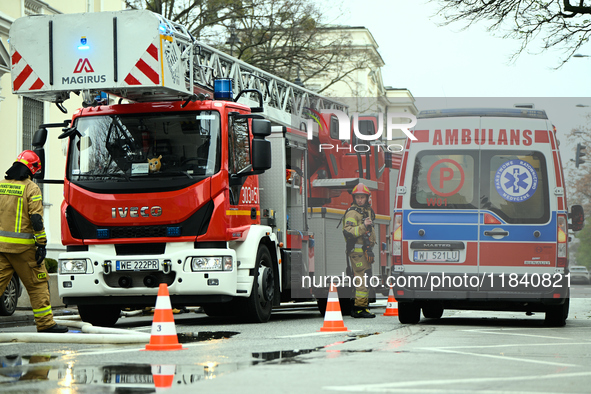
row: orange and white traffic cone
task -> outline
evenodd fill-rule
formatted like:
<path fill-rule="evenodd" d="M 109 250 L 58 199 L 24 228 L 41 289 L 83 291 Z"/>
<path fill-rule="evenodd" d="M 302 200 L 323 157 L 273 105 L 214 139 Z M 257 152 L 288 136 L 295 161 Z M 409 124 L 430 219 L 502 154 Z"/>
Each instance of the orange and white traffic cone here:
<path fill-rule="evenodd" d="M 348 331 L 344 324 L 341 312 L 337 289 L 335 285 L 331 283 L 331 287 L 328 296 L 326 310 L 324 319 L 324 323 L 320 330 L 322 332 L 331 332 Z"/>
<path fill-rule="evenodd" d="M 178 342 L 170 300 L 168 289 L 166 283 L 160 283 L 155 308 L 150 340 L 149 344 L 147 344 L 144 350 L 155 351 L 162 351 L 179 350 L 183 349 L 181 344 Z"/>
<path fill-rule="evenodd" d="M 157 392 L 164 391 L 171 388 L 173 384 L 176 369 L 176 365 L 152 365 L 151 368 L 156 393 Z"/>
<path fill-rule="evenodd" d="M 397 316 L 399 315 L 398 310 L 398 303 L 394 296 L 392 287 L 390 287 L 390 288 L 385 314 L 384 312 L 383 316 Z"/>

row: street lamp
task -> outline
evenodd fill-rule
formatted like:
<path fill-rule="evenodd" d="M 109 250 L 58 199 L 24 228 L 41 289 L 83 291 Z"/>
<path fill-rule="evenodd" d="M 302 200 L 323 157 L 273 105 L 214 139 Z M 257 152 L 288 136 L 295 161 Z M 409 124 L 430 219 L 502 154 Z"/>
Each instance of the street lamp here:
<path fill-rule="evenodd" d="M 573 57 L 578 58 L 591 57 L 591 55 L 590 55 L 574 54 Z"/>
<path fill-rule="evenodd" d="M 234 19 L 233 18 L 229 27 L 230 35 L 225 43 L 226 45 L 230 45 L 230 56 L 234 55 L 233 54 L 233 46 L 236 44 L 240 44 L 241 42 L 236 33 L 236 27 Z"/>
<path fill-rule="evenodd" d="M 297 75 L 297 76 L 294 82 L 297 85 L 301 87 L 304 87 L 304 85 L 300 77 L 300 68 L 298 64 Z"/>

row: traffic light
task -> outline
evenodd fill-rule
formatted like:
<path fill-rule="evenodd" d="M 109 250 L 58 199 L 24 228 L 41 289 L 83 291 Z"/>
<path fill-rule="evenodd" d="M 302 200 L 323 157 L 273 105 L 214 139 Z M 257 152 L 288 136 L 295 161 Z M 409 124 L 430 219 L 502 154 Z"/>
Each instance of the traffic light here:
<path fill-rule="evenodd" d="M 586 155 L 587 154 L 583 151 L 587 148 L 580 143 L 577 144 L 576 152 L 575 165 L 577 169 L 581 163 L 582 164 L 586 162 L 581 158 Z"/>

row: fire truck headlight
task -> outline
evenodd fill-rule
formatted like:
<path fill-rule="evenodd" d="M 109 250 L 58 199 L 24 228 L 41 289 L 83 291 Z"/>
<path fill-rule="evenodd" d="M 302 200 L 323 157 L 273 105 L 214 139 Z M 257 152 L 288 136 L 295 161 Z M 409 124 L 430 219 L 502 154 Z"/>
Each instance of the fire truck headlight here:
<path fill-rule="evenodd" d="M 191 257 L 191 269 L 193 272 L 198 271 L 233 271 L 233 260 L 231 256 L 218 256 L 214 257 Z"/>
<path fill-rule="evenodd" d="M 58 269 L 59 274 L 82 274 L 86 273 L 87 269 L 87 263 L 86 259 L 81 259 L 77 260 L 71 259 L 66 260 L 59 260 Z"/>
<path fill-rule="evenodd" d="M 225 256 L 224 259 L 224 271 L 232 271 L 233 269 L 233 261 L 231 256 Z"/>
<path fill-rule="evenodd" d="M 193 257 L 191 263 L 191 267 L 192 271 L 207 271 L 222 270 L 222 257 Z"/>

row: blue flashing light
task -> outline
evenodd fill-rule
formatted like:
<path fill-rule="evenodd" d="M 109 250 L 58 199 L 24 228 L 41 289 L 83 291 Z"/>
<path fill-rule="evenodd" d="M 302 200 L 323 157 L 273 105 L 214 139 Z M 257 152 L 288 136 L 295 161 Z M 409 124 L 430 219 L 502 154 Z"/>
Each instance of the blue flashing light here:
<path fill-rule="evenodd" d="M 167 227 L 166 231 L 166 235 L 170 237 L 176 237 L 181 236 L 181 227 L 177 227 L 179 226 L 175 227 Z"/>
<path fill-rule="evenodd" d="M 233 100 L 232 79 L 223 78 L 225 79 L 216 79 L 214 82 L 214 100 Z"/>
<path fill-rule="evenodd" d="M 80 44 L 78 47 L 79 50 L 87 50 L 90 48 L 88 44 L 87 46 L 87 38 L 84 36 L 82 36 L 80 40 Z"/>
<path fill-rule="evenodd" d="M 106 239 L 110 238 L 110 230 L 108 229 L 97 229 L 97 239 Z"/>

